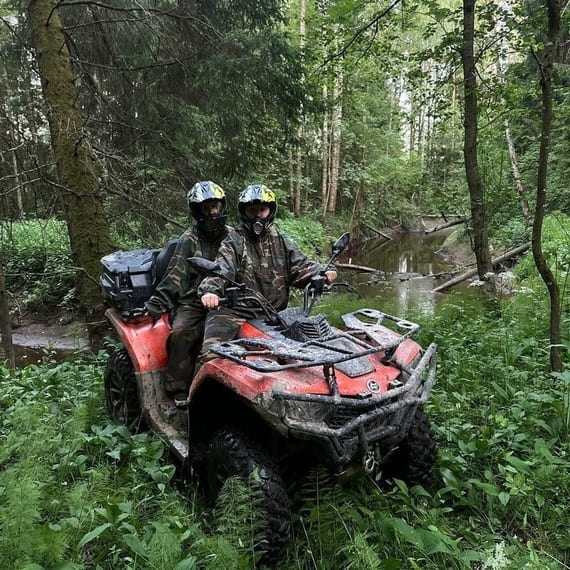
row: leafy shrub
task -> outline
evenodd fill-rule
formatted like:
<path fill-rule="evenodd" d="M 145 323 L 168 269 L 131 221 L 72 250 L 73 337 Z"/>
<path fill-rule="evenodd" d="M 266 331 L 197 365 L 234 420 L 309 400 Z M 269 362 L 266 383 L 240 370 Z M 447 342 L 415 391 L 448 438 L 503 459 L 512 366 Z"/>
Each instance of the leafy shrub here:
<path fill-rule="evenodd" d="M 75 278 L 67 230 L 64 222 L 54 219 L 47 220 L 33 220 L 0 226 L 0 244 L 7 289 L 11 291 L 18 291 L 25 306 L 33 310 L 49 308 L 71 304 L 75 295 L 74 282 Z"/>
<path fill-rule="evenodd" d="M 530 241 L 532 228 L 527 227 L 523 219 L 509 218 L 491 233 L 492 228 L 490 228 L 490 236 L 495 243 L 498 243 L 507 248 L 522 244 Z"/>
<path fill-rule="evenodd" d="M 560 281 L 566 280 L 570 270 L 570 216 L 560 212 L 556 212 L 545 217 L 543 227 L 542 238 L 542 246 L 545 257 L 552 270 L 556 273 Z M 537 272 L 532 255 L 533 254 L 529 253 L 517 264 L 515 271 L 516 275 L 521 279 L 537 277 Z"/>
<path fill-rule="evenodd" d="M 0 568 L 97 568 L 101 570 L 174 568 L 181 570 L 197 568 L 197 560 L 202 560 L 200 568 L 251 568 L 251 563 L 219 534 L 205 535 L 199 504 L 190 481 L 184 493 L 180 493 L 175 484 L 175 465 L 163 459 L 164 447 L 159 438 L 149 433 L 133 435 L 124 427 L 110 421 L 102 409 L 102 361 L 32 365 L 20 370 L 11 371 L 0 365 L 0 410 L 3 420 L 0 429 L 0 518 L 2 525 L 0 536 Z M 240 566 L 233 564 L 233 560 L 243 560 Z"/>
<path fill-rule="evenodd" d="M 328 252 L 330 249 L 330 244 L 333 240 L 326 235 L 322 225 L 314 219 L 298 218 L 289 216 L 278 219 L 278 225 L 281 230 L 290 235 L 303 252 L 311 259 Z"/>

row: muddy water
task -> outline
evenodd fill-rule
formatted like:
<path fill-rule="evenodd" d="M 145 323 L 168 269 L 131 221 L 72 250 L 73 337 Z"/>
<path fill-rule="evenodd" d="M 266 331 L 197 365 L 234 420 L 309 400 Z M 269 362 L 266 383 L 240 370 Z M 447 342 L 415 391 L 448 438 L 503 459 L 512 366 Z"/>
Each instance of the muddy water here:
<path fill-rule="evenodd" d="M 428 314 L 433 313 L 436 303 L 443 297 L 443 293 L 434 293 L 433 289 L 448 278 L 454 266 L 447 263 L 435 252 L 441 247 L 448 233 L 440 232 L 429 234 L 419 232 L 404 234 L 388 241 L 381 239 L 368 241 L 360 247 L 354 248 L 340 261 L 364 266 L 375 269 L 379 273 L 360 272 L 350 276 L 348 271 L 343 272 L 342 278 L 351 281 L 361 296 L 375 301 L 370 305 L 395 315 L 405 315 L 411 310 L 418 311 Z M 465 287 L 458 288 L 469 295 Z"/>
<path fill-rule="evenodd" d="M 87 338 L 87 331 L 76 324 L 66 326 L 54 324 L 40 324 L 36 323 L 13 328 L 13 341 L 17 368 L 33 364 L 38 364 L 44 362 L 56 363 L 71 360 L 80 356 L 89 350 Z M 0 351 L 0 361 L 4 356 Z"/>

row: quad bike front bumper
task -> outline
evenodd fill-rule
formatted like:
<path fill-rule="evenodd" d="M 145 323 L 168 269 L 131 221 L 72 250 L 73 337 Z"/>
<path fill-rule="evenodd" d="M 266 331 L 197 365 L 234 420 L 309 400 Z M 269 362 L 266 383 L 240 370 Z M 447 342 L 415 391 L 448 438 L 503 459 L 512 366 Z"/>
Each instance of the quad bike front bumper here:
<path fill-rule="evenodd" d="M 314 441 L 323 451 L 329 464 L 341 467 L 358 459 L 365 463 L 374 446 L 376 452 L 389 450 L 406 437 L 417 408 L 425 403 L 428 398 L 435 379 L 436 365 L 436 344 L 431 344 L 414 367 L 402 370 L 405 382 L 398 380 L 385 392 L 377 395 L 367 394 L 360 397 L 345 397 L 338 395 L 306 394 L 295 394 L 273 390 L 271 407 L 280 417 L 290 437 Z"/>

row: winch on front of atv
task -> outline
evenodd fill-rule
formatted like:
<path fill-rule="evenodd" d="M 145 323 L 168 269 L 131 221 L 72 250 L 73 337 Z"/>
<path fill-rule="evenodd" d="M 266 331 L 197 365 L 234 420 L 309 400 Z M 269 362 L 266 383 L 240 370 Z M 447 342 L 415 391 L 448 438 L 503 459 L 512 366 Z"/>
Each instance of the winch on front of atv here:
<path fill-rule="evenodd" d="M 233 475 L 251 484 L 259 498 L 260 539 L 265 561 L 279 559 L 287 544 L 291 530 L 287 491 L 310 466 L 325 466 L 338 476 L 355 471 L 367 471 L 376 476 L 401 478 L 409 484 L 425 484 L 433 468 L 437 446 L 423 408 L 435 378 L 435 343 L 424 350 L 411 338 L 419 329 L 418 325 L 368 307 L 342 316 L 343 330 L 331 326 L 324 314 L 310 315 L 315 301 L 332 287 L 325 283 L 324 271 L 305 287 L 303 307 L 291 307 L 277 313 L 262 296 L 237 283 L 229 283 L 224 304 L 253 306 L 263 309 L 263 316 L 243 323 L 237 339 L 212 346 L 217 357 L 205 363 L 193 379 L 187 400 L 182 408 L 168 398 L 163 387 L 166 359 L 165 344 L 169 329 L 166 317 L 154 324 L 147 318 L 128 319 L 113 308 L 106 313 L 121 335 L 126 350 L 111 358 L 105 378 L 108 407 L 115 419 L 124 423 L 139 419 L 158 432 L 185 466 L 191 466 L 201 477 L 208 495 L 213 502 Z M 215 263 L 199 258 L 189 258 L 190 267 L 201 274 L 221 276 Z M 345 233 L 333 246 L 329 264 L 347 247 L 349 236 Z"/>

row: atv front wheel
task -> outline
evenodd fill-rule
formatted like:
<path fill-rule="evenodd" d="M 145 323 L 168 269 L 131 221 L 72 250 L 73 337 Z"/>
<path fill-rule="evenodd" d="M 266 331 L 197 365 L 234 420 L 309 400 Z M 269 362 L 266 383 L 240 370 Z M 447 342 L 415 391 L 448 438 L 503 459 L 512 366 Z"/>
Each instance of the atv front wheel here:
<path fill-rule="evenodd" d="M 385 464 L 379 466 L 385 479 L 401 479 L 410 486 L 425 484 L 429 479 L 434 467 L 436 455 L 436 444 L 429 420 L 421 408 L 417 408 L 416 412 L 409 429 L 408 435 L 399 445 L 395 452 L 390 455 Z"/>
<path fill-rule="evenodd" d="M 277 561 L 283 554 L 289 541 L 291 526 L 291 515 L 283 482 L 274 463 L 253 438 L 237 428 L 226 427 L 217 431 L 211 438 L 205 464 L 205 485 L 208 498 L 219 510 L 230 505 L 220 505 L 224 495 L 230 495 L 231 512 L 223 512 L 223 519 L 227 525 L 229 520 L 236 524 L 231 518 L 235 513 L 249 511 L 249 525 L 248 534 L 253 535 L 255 549 L 264 553 L 260 561 L 266 564 Z M 246 487 L 247 493 L 236 492 L 231 497 L 231 489 L 237 479 Z M 229 494 L 224 492 L 230 486 Z"/>
<path fill-rule="evenodd" d="M 136 378 L 131 360 L 126 350 L 122 349 L 112 354 L 109 358 L 105 370 L 104 379 L 106 406 L 112 418 L 121 425 L 134 426 L 136 431 L 140 431 L 143 427 L 142 414 L 138 395 Z"/>

